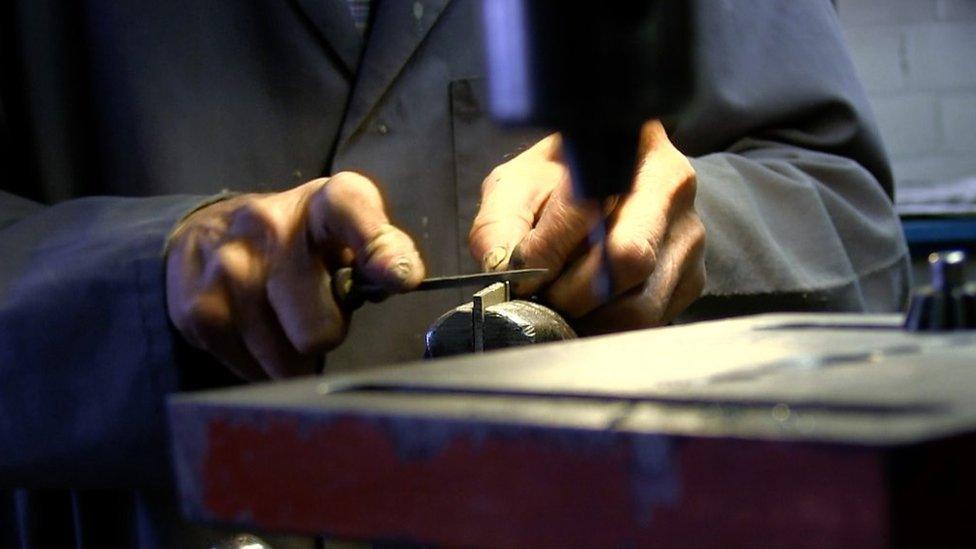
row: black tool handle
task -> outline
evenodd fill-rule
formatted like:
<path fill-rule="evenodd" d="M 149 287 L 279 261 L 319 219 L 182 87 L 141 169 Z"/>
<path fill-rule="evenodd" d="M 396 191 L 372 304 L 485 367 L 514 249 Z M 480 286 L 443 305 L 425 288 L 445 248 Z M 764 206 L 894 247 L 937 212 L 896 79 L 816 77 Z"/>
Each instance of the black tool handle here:
<path fill-rule="evenodd" d="M 363 305 L 366 301 L 377 302 L 384 300 L 389 295 L 376 286 L 361 278 L 353 268 L 345 267 L 336 271 L 332 276 L 331 288 L 336 301 L 340 306 L 349 311 L 357 309 Z"/>

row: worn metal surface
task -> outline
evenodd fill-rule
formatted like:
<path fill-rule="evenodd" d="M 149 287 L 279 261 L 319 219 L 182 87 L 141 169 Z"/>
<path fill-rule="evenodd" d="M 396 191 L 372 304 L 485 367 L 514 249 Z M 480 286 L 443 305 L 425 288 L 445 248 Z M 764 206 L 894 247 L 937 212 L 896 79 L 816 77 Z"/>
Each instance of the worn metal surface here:
<path fill-rule="evenodd" d="M 473 351 L 479 353 L 485 351 L 485 321 L 488 308 L 499 305 L 510 300 L 510 284 L 506 282 L 500 282 L 487 287 L 475 293 L 471 303 L 471 338 Z M 427 356 L 439 356 L 429 352 Z M 430 341 L 430 336 L 425 340 Z"/>
<path fill-rule="evenodd" d="M 220 541 L 211 547 L 211 549 L 274 549 L 262 539 L 251 534 L 242 533 Z"/>
<path fill-rule="evenodd" d="M 193 518 L 273 531 L 320 532 L 349 537 L 477 546 L 612 546 L 653 544 L 691 546 L 888 546 L 924 537 L 973 534 L 952 494 L 976 489 L 970 464 L 976 457 L 971 435 L 976 429 L 976 334 L 913 334 L 900 331 L 898 316 L 767 315 L 431 361 L 355 375 L 314 378 L 176 397 L 170 406 L 176 464 L 185 510 Z"/>
<path fill-rule="evenodd" d="M 976 285 L 967 283 L 966 270 L 966 254 L 958 250 L 933 253 L 928 256 L 930 282 L 927 286 L 919 288 L 914 291 L 905 320 L 905 328 L 914 331 L 937 331 L 968 330 L 976 328 Z"/>
<path fill-rule="evenodd" d="M 469 303 L 459 306 L 444 314 L 434 322 L 425 334 L 426 357 L 442 357 L 485 350 L 501 349 L 525 345 L 574 339 L 578 336 L 562 317 L 550 309 L 535 302 L 520 300 L 507 301 L 480 308 L 474 299 Z"/>

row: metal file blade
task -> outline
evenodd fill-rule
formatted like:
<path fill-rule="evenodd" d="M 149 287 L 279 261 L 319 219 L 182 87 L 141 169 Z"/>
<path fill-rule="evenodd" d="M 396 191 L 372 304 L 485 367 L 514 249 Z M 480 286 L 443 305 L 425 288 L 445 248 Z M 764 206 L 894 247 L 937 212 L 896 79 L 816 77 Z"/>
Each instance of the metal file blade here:
<path fill-rule="evenodd" d="M 413 291 L 423 291 L 466 287 L 485 286 L 498 282 L 510 282 L 543 275 L 549 270 L 544 268 L 528 268 L 522 269 L 432 277 L 425 278 Z M 332 288 L 338 302 L 348 309 L 358 308 L 366 300 L 375 301 L 382 300 L 387 295 L 358 279 L 352 268 L 341 268 L 332 276 Z"/>
<path fill-rule="evenodd" d="M 543 275 L 549 270 L 544 268 L 527 268 L 501 271 L 465 274 L 425 278 L 414 291 L 419 291 L 476 286 L 486 286 L 498 282 L 509 282 Z"/>

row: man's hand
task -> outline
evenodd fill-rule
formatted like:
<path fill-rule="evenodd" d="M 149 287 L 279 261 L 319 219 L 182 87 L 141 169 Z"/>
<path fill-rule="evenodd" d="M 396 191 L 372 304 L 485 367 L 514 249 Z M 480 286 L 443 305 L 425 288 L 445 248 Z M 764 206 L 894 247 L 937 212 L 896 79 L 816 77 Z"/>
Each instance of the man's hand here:
<path fill-rule="evenodd" d="M 190 344 L 208 351 L 245 379 L 276 378 L 313 372 L 316 355 L 338 345 L 346 334 L 349 314 L 333 297 L 330 272 L 354 264 L 359 276 L 389 294 L 411 289 L 423 279 L 426 270 L 410 237 L 389 223 L 380 193 L 369 179 L 348 171 L 326 179 L 319 179 L 280 193 L 243 195 L 210 205 L 190 215 L 172 238 L 167 258 L 167 296 L 169 317 Z"/>
<path fill-rule="evenodd" d="M 705 229 L 694 208 L 696 181 L 692 165 L 670 142 L 661 123 L 655 120 L 644 124 L 640 135 L 639 162 L 632 193 L 603 204 L 574 202 L 568 168 L 562 160 L 559 135 L 552 134 L 512 160 L 495 168 L 483 184 L 481 207 L 469 234 L 470 250 L 486 270 L 528 267 L 548 267 L 548 277 L 517 285 L 517 295 L 539 294 L 548 304 L 572 320 L 583 333 L 598 333 L 663 325 L 675 317 L 699 296 L 705 284 L 704 250 Z M 606 216 L 608 229 L 605 241 L 597 246 L 588 246 L 587 236 Z M 608 296 L 600 283 L 605 257 L 613 291 Z"/>

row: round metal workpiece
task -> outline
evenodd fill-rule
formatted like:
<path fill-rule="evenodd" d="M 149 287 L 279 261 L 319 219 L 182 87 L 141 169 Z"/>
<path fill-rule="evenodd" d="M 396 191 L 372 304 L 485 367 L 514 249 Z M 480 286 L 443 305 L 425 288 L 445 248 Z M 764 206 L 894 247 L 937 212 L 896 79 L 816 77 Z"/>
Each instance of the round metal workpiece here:
<path fill-rule="evenodd" d="M 976 286 L 967 282 L 966 271 L 966 254 L 961 251 L 946 251 L 929 255 L 930 284 L 914 292 L 905 321 L 905 328 L 912 331 L 944 331 L 976 329 Z"/>
<path fill-rule="evenodd" d="M 513 300 L 490 306 L 486 309 L 483 330 L 484 350 L 497 349 L 544 342 L 572 339 L 577 337 L 573 330 L 560 315 L 545 306 L 531 301 Z M 474 352 L 472 317 L 472 303 L 466 303 L 442 315 L 427 331 L 425 357 L 439 357 Z"/>
<path fill-rule="evenodd" d="M 271 549 L 270 545 L 260 538 L 254 535 L 245 533 L 241 533 L 230 538 L 223 540 L 215 545 L 210 549 Z"/>

